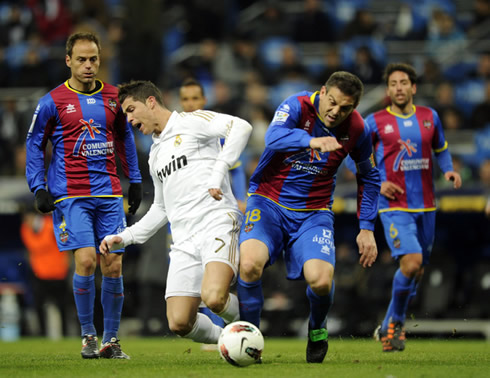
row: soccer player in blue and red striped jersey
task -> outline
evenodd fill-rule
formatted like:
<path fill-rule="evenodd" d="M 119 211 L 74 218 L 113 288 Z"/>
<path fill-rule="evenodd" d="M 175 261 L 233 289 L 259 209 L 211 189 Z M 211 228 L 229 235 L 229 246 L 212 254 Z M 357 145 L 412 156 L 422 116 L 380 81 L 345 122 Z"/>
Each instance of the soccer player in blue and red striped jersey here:
<path fill-rule="evenodd" d="M 454 171 L 451 157 L 438 114 L 432 108 L 413 105 L 413 97 L 416 92 L 417 75 L 413 67 L 404 63 L 391 63 L 386 67 L 384 77 L 391 102 L 390 106 L 367 117 L 366 122 L 372 136 L 375 154 L 382 181 L 379 208 L 380 218 L 383 224 L 386 239 L 393 257 L 399 261 L 399 268 L 394 275 L 391 300 L 382 324 L 375 332 L 375 337 L 382 340 L 384 351 L 402 351 L 405 347 L 405 332 L 403 326 L 410 298 L 416 294 L 417 285 L 424 272 L 424 266 L 428 264 L 434 238 L 436 206 L 433 178 L 433 156 L 435 156 L 446 180 L 453 181 L 454 188 L 459 188 L 462 183 L 460 175 Z"/>
<path fill-rule="evenodd" d="M 310 304 L 308 343 L 306 353 L 307 362 L 322 363 L 328 350 L 328 336 L 326 326 L 326 317 L 333 301 L 335 254 L 332 204 L 338 167 L 346 156 L 350 155 L 358 166 L 358 214 L 360 231 L 356 239 L 359 248 L 360 262 L 364 267 L 371 267 L 377 256 L 377 248 L 373 233 L 375 221 L 377 216 L 380 181 L 379 173 L 374 164 L 371 139 L 361 116 L 355 109 L 359 103 L 364 85 L 356 76 L 347 72 L 340 71 L 331 75 L 319 92 L 300 92 L 286 99 L 278 108 L 265 136 L 266 148 L 250 181 L 249 194 L 244 222 L 240 237 L 240 275 L 237 288 L 240 305 L 240 318 L 258 326 L 264 300 L 261 285 L 261 279 L 265 266 L 273 264 L 283 253 L 287 269 L 287 278 L 292 280 L 305 279 L 308 285 L 306 294 Z"/>
<path fill-rule="evenodd" d="M 121 350 L 117 336 L 124 298 L 122 271 L 122 249 L 100 258 L 102 276 L 101 300 L 104 314 L 104 330 L 101 350 L 99 351 L 93 317 L 95 293 L 94 274 L 97 262 L 98 246 L 105 235 L 120 232 L 126 228 L 122 190 L 116 167 L 115 153 L 117 153 L 125 175 L 129 178 L 129 212 L 134 215 L 141 201 L 141 175 L 138 167 L 137 154 L 131 127 L 126 121 L 118 100 L 118 88 L 96 79 L 100 63 L 100 44 L 97 37 L 90 33 L 77 33 L 69 37 L 66 46 L 66 65 L 71 69 L 71 77 L 39 100 L 27 137 L 26 176 L 30 189 L 35 195 L 38 209 L 45 213 L 53 211 L 54 229 L 59 251 L 73 251 L 75 263 L 73 282 L 74 297 L 81 326 L 83 358 L 130 358 Z M 47 174 L 47 187 L 45 176 L 45 152 L 48 141 L 52 143 L 52 156 Z"/>

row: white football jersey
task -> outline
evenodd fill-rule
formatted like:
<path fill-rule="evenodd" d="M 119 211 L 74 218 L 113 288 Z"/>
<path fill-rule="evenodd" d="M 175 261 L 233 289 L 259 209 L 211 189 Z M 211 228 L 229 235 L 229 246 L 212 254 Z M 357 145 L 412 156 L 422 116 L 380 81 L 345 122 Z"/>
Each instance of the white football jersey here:
<path fill-rule="evenodd" d="M 168 221 L 171 223 L 174 243 L 184 240 L 196 232 L 212 225 L 216 217 L 226 216 L 227 212 L 239 213 L 237 203 L 232 193 L 228 171 L 236 162 L 246 145 L 253 127 L 241 118 L 210 111 L 199 110 L 191 113 L 181 113 L 173 112 L 163 131 L 158 136 L 154 134 L 149 157 L 149 167 L 155 190 L 154 202 L 149 210 L 141 220 L 120 234 L 125 246 L 135 243 L 143 243 Z M 214 199 L 207 191 L 213 188 L 220 188 L 224 195 L 220 201 Z M 219 138 L 226 138 L 222 148 Z"/>

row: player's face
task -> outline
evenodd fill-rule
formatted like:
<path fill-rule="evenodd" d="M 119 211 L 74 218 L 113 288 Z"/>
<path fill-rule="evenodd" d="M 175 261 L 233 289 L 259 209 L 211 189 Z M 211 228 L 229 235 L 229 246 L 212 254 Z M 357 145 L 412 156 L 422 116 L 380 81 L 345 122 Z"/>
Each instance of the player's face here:
<path fill-rule="evenodd" d="M 184 112 L 192 112 L 199 109 L 204 109 L 206 102 L 206 98 L 204 97 L 200 87 L 195 85 L 181 87 L 180 92 L 180 101 L 182 108 Z"/>
<path fill-rule="evenodd" d="M 395 111 L 403 112 L 404 113 L 411 110 L 413 100 L 413 96 L 416 92 L 416 85 L 411 83 L 410 79 L 407 73 L 399 71 L 395 71 L 388 77 L 387 95 L 390 97 L 393 107 L 395 107 Z"/>
<path fill-rule="evenodd" d="M 70 85 L 76 89 L 83 91 L 88 91 L 95 88 L 95 81 L 97 73 L 98 73 L 100 64 L 99 53 L 97 46 L 94 42 L 86 40 L 79 40 L 74 43 L 71 57 L 67 55 L 65 59 L 67 65 L 71 70 Z"/>
<path fill-rule="evenodd" d="M 339 88 L 335 87 L 330 88 L 328 93 L 325 86 L 323 86 L 320 91 L 319 113 L 322 118 L 324 123 L 329 129 L 337 126 L 341 123 L 352 113 L 355 108 L 355 101 L 354 97 L 344 94 Z"/>
<path fill-rule="evenodd" d="M 152 134 L 156 129 L 156 121 L 150 108 L 148 102 L 144 103 L 135 100 L 131 97 L 127 97 L 121 105 L 124 113 L 127 117 L 127 121 L 141 132 L 146 135 Z"/>

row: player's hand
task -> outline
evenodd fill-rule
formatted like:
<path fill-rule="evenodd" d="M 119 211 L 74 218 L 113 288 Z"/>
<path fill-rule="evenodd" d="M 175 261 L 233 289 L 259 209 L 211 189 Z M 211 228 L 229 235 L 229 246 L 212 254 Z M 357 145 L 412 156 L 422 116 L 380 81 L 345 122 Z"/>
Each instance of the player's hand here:
<path fill-rule="evenodd" d="M 209 194 L 216 200 L 220 201 L 222 199 L 223 195 L 223 193 L 221 189 L 219 188 L 211 188 L 213 189 L 208 189 Z"/>
<path fill-rule="evenodd" d="M 122 239 L 120 236 L 114 235 L 107 235 L 102 241 L 99 247 L 99 250 L 101 254 L 105 256 L 109 254 L 111 250 L 115 250 L 123 248 Z"/>
<path fill-rule="evenodd" d="M 356 239 L 359 249 L 360 258 L 359 262 L 364 268 L 373 266 L 372 265 L 375 261 L 377 257 L 378 252 L 377 251 L 377 247 L 373 232 L 369 230 L 361 229 Z"/>
<path fill-rule="evenodd" d="M 44 189 L 40 189 L 35 193 L 35 197 L 36 205 L 39 211 L 43 213 L 48 213 L 54 210 L 55 209 L 54 200 L 51 194 Z"/>
<path fill-rule="evenodd" d="M 454 171 L 449 171 L 445 173 L 444 176 L 447 181 L 453 181 L 453 185 L 454 189 L 458 189 L 460 188 L 462 184 L 462 180 L 460 174 Z"/>
<path fill-rule="evenodd" d="M 318 137 L 316 138 L 312 138 L 310 141 L 310 147 L 313 149 L 318 150 L 322 152 L 329 152 L 337 150 L 343 147 L 342 146 L 335 137 Z"/>
<path fill-rule="evenodd" d="M 140 183 L 130 183 L 128 194 L 128 203 L 129 207 L 127 212 L 133 215 L 134 215 L 139 207 L 142 199 L 142 184 Z"/>
<path fill-rule="evenodd" d="M 388 181 L 385 181 L 381 183 L 381 185 L 380 194 L 391 200 L 394 200 L 397 194 L 403 194 L 404 192 L 403 188 L 392 182 Z"/>

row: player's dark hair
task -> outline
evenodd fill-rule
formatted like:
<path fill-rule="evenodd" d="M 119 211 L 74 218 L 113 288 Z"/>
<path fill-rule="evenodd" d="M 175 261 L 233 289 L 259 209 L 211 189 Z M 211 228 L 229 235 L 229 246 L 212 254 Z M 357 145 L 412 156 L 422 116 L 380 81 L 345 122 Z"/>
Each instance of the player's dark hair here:
<path fill-rule="evenodd" d="M 386 66 L 386 67 L 384 71 L 383 78 L 384 81 L 387 86 L 389 78 L 393 72 L 398 71 L 399 71 L 403 72 L 407 74 L 410 80 L 411 84 L 416 84 L 417 82 L 417 75 L 415 70 L 414 67 L 409 64 L 405 63 L 391 63 Z"/>
<path fill-rule="evenodd" d="M 354 108 L 359 104 L 361 97 L 363 93 L 363 85 L 360 79 L 355 75 L 351 73 L 344 71 L 337 71 L 332 74 L 328 79 L 325 84 L 327 92 L 333 87 L 337 87 L 343 94 L 354 97 L 355 101 Z"/>
<path fill-rule="evenodd" d="M 205 93 L 204 88 L 200 82 L 193 78 L 188 78 L 184 80 L 180 88 L 188 87 L 192 86 L 196 86 L 200 88 L 202 96 L 205 97 Z"/>
<path fill-rule="evenodd" d="M 122 104 L 126 98 L 131 97 L 136 101 L 140 102 L 145 103 L 149 96 L 153 96 L 156 100 L 159 105 L 164 106 L 163 98 L 160 90 L 150 81 L 130 81 L 129 83 L 125 83 L 118 85 L 119 92 L 118 94 L 119 102 Z"/>
<path fill-rule="evenodd" d="M 98 38 L 95 34 L 87 32 L 78 32 L 80 33 L 75 33 L 69 36 L 69 37 L 66 43 L 66 55 L 70 57 L 72 56 L 73 48 L 76 42 L 80 40 L 84 40 L 94 42 L 97 46 L 100 55 L 101 49 L 100 43 Z"/>

